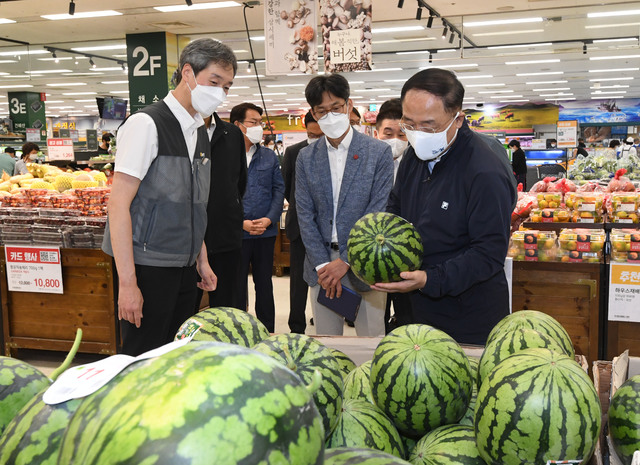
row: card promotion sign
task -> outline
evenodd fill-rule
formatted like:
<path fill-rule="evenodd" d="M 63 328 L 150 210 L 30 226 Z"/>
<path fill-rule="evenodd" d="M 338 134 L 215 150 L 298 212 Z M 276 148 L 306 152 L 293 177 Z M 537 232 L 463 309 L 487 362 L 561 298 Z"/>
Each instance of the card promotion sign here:
<path fill-rule="evenodd" d="M 56 247 L 20 246 L 5 245 L 5 253 L 8 287 L 9 291 L 63 294 L 60 248 Z"/>
<path fill-rule="evenodd" d="M 612 263 L 610 273 L 609 298 L 609 321 L 640 322 L 640 264 L 621 263 L 617 264 Z"/>
<path fill-rule="evenodd" d="M 47 140 L 47 155 L 48 161 L 61 160 L 70 161 L 74 161 L 74 152 L 73 139 L 69 138 L 51 138 Z"/>

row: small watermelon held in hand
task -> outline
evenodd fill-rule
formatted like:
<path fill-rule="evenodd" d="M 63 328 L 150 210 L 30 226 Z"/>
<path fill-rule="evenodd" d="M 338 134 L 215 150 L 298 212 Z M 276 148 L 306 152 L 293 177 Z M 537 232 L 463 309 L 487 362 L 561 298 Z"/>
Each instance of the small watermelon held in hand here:
<path fill-rule="evenodd" d="M 625 465 L 630 465 L 635 451 L 640 449 L 640 375 L 636 375 L 625 382 L 616 392 L 613 396 L 611 402 L 608 415 L 609 420 L 609 431 L 613 442 L 614 448 L 619 457 Z"/>
<path fill-rule="evenodd" d="M 352 270 L 359 279 L 370 285 L 381 282 L 392 282 L 401 281 L 400 273 L 406 271 L 413 271 L 419 269 L 422 263 L 423 251 L 422 238 L 412 224 L 397 215 L 383 212 L 368 213 L 358 220 L 351 229 L 347 243 L 348 253 L 348 260 Z"/>

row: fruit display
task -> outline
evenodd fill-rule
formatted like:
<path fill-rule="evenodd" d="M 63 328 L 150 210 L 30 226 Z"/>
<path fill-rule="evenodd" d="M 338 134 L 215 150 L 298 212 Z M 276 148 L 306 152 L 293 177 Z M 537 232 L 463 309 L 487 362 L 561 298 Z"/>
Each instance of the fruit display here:
<path fill-rule="evenodd" d="M 503 361 L 486 377 L 479 390 L 476 406 L 475 421 L 476 441 L 480 455 L 490 465 L 516 465 L 545 463 L 549 460 L 577 460 L 586 463 L 594 452 L 601 428 L 601 412 L 599 398 L 593 383 L 581 366 L 568 356 L 548 349 L 534 348 L 515 353 Z"/>
<path fill-rule="evenodd" d="M 377 406 L 365 400 L 355 399 L 348 399 L 343 402 L 342 411 L 337 424 L 327 441 L 326 447 L 330 448 L 345 447 L 356 447 L 374 449 L 382 451 L 400 458 L 405 458 L 404 445 L 398 432 L 393 424 Z"/>
<path fill-rule="evenodd" d="M 570 221 L 576 223 L 587 223 L 585 224 L 601 223 L 605 220 L 602 212 L 578 211 L 573 211 L 571 215 Z"/>
<path fill-rule="evenodd" d="M 535 261 L 546 262 L 555 260 L 557 253 L 557 235 L 555 231 L 521 230 L 513 232 L 510 242 L 508 252 L 508 256 L 517 261 Z"/>
<path fill-rule="evenodd" d="M 579 212 L 593 212 L 599 215 L 602 215 L 605 196 L 603 193 L 593 192 L 587 192 L 583 193 L 578 192 L 567 195 L 566 202 L 566 207 Z"/>
<path fill-rule="evenodd" d="M 341 448 L 327 449 L 325 453 L 324 465 L 411 465 L 410 463 L 392 455 L 379 451 L 370 449 L 339 447 Z"/>
<path fill-rule="evenodd" d="M 428 325 L 409 324 L 395 329 L 385 336 L 375 350 L 371 367 L 370 382 L 374 401 L 393 422 L 402 435 L 418 438 L 439 426 L 455 423 L 464 415 L 471 397 L 473 382 L 468 360 L 464 352 L 456 342 L 447 334 Z"/>
<path fill-rule="evenodd" d="M 624 465 L 630 465 L 635 451 L 640 449 L 640 375 L 636 375 L 625 381 L 618 389 L 613 396 L 611 400 L 608 413 L 609 431 L 615 451 Z"/>
<path fill-rule="evenodd" d="M 366 400 L 374 404 L 372 396 L 370 382 L 371 361 L 367 361 L 356 368 L 345 378 L 343 396 L 345 400 L 352 399 Z"/>
<path fill-rule="evenodd" d="M 432 431 L 419 440 L 409 456 L 409 461 L 414 465 L 456 464 L 473 465 L 486 465 L 484 461 L 480 456 L 476 444 L 474 430 L 472 426 L 459 425 L 445 425 Z"/>
<path fill-rule="evenodd" d="M 531 213 L 530 220 L 537 223 L 546 223 L 569 222 L 571 217 L 569 210 L 562 208 L 549 208 L 545 209 L 533 209 Z"/>
<path fill-rule="evenodd" d="M 613 229 L 610 234 L 611 246 L 612 244 L 611 260 L 617 262 L 621 262 L 640 263 L 640 230 L 636 229 Z"/>
<path fill-rule="evenodd" d="M 558 258 L 562 262 L 571 262 L 598 263 L 601 261 L 605 240 L 605 233 L 601 230 L 577 229 L 564 229 L 560 231 L 559 240 L 560 250 Z"/>
<path fill-rule="evenodd" d="M 351 269 L 359 279 L 370 285 L 379 282 L 386 282 L 401 281 L 400 273 L 404 271 L 413 271 L 420 268 L 423 255 L 423 246 L 422 239 L 415 228 L 409 222 L 398 216 L 389 213 L 377 212 L 367 214 L 358 220 L 351 229 L 347 243 L 348 253 L 348 259 Z"/>
<path fill-rule="evenodd" d="M 615 192 L 611 194 L 611 211 L 609 217 L 611 222 L 616 223 L 621 223 L 638 224 L 640 220 L 640 216 L 638 212 L 640 205 L 640 195 L 636 192 Z"/>

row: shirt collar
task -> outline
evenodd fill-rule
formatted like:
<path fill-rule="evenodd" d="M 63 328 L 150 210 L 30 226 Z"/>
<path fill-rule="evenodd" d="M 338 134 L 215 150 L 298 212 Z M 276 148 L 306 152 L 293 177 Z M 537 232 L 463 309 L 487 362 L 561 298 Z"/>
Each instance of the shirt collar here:
<path fill-rule="evenodd" d="M 173 91 L 169 91 L 164 101 L 167 105 L 178 121 L 183 131 L 194 130 L 204 125 L 204 121 L 201 115 L 196 112 L 195 116 L 191 116 L 181 103 L 177 100 L 173 94 Z"/>
<path fill-rule="evenodd" d="M 333 150 L 334 151 L 342 149 L 347 151 L 349 147 L 353 137 L 353 130 L 351 126 L 349 126 L 349 129 L 346 135 L 337 148 L 334 148 L 325 136 L 325 142 L 329 151 Z"/>

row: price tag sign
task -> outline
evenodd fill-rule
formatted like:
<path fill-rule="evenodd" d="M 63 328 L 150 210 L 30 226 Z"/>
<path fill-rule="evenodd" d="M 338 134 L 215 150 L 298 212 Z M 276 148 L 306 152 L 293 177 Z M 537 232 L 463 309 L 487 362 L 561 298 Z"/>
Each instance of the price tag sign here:
<path fill-rule="evenodd" d="M 5 245 L 5 252 L 8 287 L 9 291 L 63 294 L 63 288 L 60 251 L 59 247 L 17 246 Z"/>
<path fill-rule="evenodd" d="M 40 142 L 41 140 L 40 131 L 39 129 L 27 128 L 26 131 L 26 141 L 29 142 Z"/>
<path fill-rule="evenodd" d="M 557 126 L 557 136 L 556 136 L 558 148 L 567 148 L 576 147 L 577 145 L 578 121 L 558 121 Z"/>
<path fill-rule="evenodd" d="M 609 313 L 608 317 L 609 321 L 640 322 L 640 265 L 636 264 L 623 263 L 617 264 L 612 263 L 611 266 L 609 290 Z"/>
<path fill-rule="evenodd" d="M 47 152 L 48 160 L 51 161 L 56 160 L 73 161 L 74 157 L 73 140 L 70 138 L 52 138 L 47 140 Z"/>

